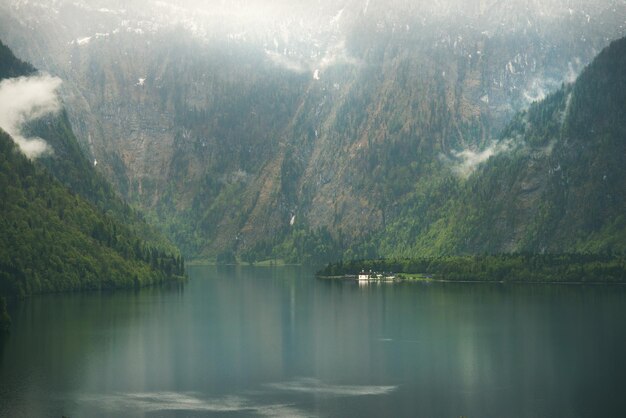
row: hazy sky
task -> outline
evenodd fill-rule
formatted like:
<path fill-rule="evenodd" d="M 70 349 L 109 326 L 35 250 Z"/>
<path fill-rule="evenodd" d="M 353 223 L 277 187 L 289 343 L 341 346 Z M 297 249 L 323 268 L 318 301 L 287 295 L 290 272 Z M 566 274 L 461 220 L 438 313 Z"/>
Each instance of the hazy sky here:
<path fill-rule="evenodd" d="M 381 21 L 392 15 L 400 16 L 406 19 L 424 19 L 454 15 L 462 15 L 469 19 L 484 16 L 491 16 L 496 19 L 513 18 L 520 18 L 526 15 L 537 15 L 545 18 L 575 14 L 594 15 L 604 9 L 625 6 L 626 0 L 359 0 L 142 0 L 2 0 L 22 8 L 38 4 L 58 10 L 64 5 L 71 5 L 86 10 L 97 11 L 105 15 L 116 15 L 123 19 L 140 16 L 161 21 L 189 20 L 201 25 L 207 23 L 215 25 L 254 29 L 254 27 L 272 25 L 288 22 L 302 26 L 323 28 L 337 23 L 336 17 L 346 20 L 366 17 Z"/>
<path fill-rule="evenodd" d="M 626 0 L 306 0 L 27 0 L 0 0 L 0 6 L 10 4 L 20 17 L 34 28 L 42 26 L 42 20 L 51 20 L 57 34 L 57 28 L 77 40 L 99 35 L 106 36 L 115 31 L 143 33 L 174 26 L 182 27 L 200 38 L 209 39 L 229 38 L 245 41 L 258 41 L 271 45 L 275 39 L 282 44 L 307 44 L 315 49 L 317 43 L 329 42 L 328 37 L 344 36 L 353 28 L 361 28 L 368 24 L 383 32 L 409 28 L 414 31 L 421 27 L 430 27 L 451 22 L 452 27 L 468 24 L 480 32 L 514 31 L 537 25 L 549 26 L 552 19 L 573 17 L 572 24 L 582 25 L 590 22 L 597 26 L 604 23 L 593 19 L 620 18 L 626 30 Z M 280 44 L 277 50 L 284 48 Z"/>

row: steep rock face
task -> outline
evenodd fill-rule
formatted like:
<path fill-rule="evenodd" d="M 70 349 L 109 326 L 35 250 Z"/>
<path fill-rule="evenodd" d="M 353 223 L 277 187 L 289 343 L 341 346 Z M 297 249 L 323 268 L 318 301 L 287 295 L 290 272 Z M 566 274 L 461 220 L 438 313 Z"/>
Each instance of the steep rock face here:
<path fill-rule="evenodd" d="M 213 256 L 225 250 L 262 257 L 298 231 L 328 230 L 342 251 L 368 241 L 373 234 L 410 221 L 415 207 L 419 207 L 420 223 L 411 226 L 408 242 L 430 229 L 448 195 L 461 186 L 450 170 L 450 162 L 465 150 L 478 151 L 487 146 L 514 113 L 574 76 L 608 41 L 622 32 L 624 5 L 619 2 L 590 7 L 588 14 L 562 13 L 536 4 L 524 14 L 510 13 L 505 2 L 453 2 L 462 15 L 451 20 L 449 11 L 429 10 L 428 20 L 389 11 L 372 18 L 373 9 L 344 7 L 346 11 L 332 15 L 332 29 L 324 36 L 314 33 L 300 37 L 325 46 L 308 50 L 306 43 L 289 41 L 273 32 L 245 41 L 236 33 L 207 40 L 179 27 L 161 25 L 161 20 L 108 13 L 106 20 L 79 2 L 67 3 L 50 19 L 36 22 L 38 31 L 33 35 L 32 21 L 2 22 L 8 39 L 41 66 L 67 79 L 65 95 L 70 119 L 84 145 L 98 162 L 98 166 L 126 197 L 151 212 L 189 255 Z M 518 205 L 534 206 L 537 177 L 529 174 Z M 522 229 L 492 246 L 502 249 L 516 249 Z M 24 16 L 16 8 L 8 8 L 4 16 Z M 83 25 L 70 17 L 84 13 Z M 467 239 L 467 249 L 483 241 Z M 398 245 L 389 243 L 389 250 L 398 251 Z"/>

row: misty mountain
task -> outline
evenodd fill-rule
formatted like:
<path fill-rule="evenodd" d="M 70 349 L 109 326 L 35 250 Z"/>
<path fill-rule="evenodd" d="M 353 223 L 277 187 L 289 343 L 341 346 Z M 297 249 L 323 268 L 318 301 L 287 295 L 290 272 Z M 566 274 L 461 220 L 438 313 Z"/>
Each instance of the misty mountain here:
<path fill-rule="evenodd" d="M 532 245 L 520 235 L 530 227 L 531 215 L 504 216 L 502 229 L 480 228 L 484 213 L 464 218 L 456 213 L 462 195 L 471 203 L 467 185 L 485 177 L 481 166 L 491 157 L 507 158 L 524 148 L 517 143 L 522 134 L 497 140 L 516 115 L 571 81 L 611 40 L 625 35 L 626 5 L 623 1 L 562 1 L 318 2 L 306 5 L 293 2 L 162 2 L 9 1 L 2 9 L 0 36 L 37 65 L 66 80 L 60 90 L 83 149 L 99 162 L 97 167 L 126 199 L 140 206 L 191 257 L 237 254 L 247 260 L 276 256 L 295 261 L 319 261 L 345 253 L 347 257 L 417 251 L 443 252 L 506 251 L 524 248 L 559 250 L 570 247 L 539 240 Z M 469 229 L 460 235 L 452 216 Z M 502 206 L 514 197 L 502 192 Z M 539 200 L 527 199 L 525 205 L 534 206 Z"/>
<path fill-rule="evenodd" d="M 626 76 L 623 69 L 626 64 L 626 38 L 611 43 L 582 73 L 574 84 L 565 86 L 515 117 L 501 135 L 500 144 L 506 144 L 507 150 L 490 158 L 465 181 L 452 187 L 451 196 L 443 205 L 425 207 L 418 193 L 404 207 L 405 212 L 379 236 L 390 254 L 492 253 L 497 252 L 584 252 L 599 253 L 623 252 L 626 248 L 626 168 L 623 160 L 626 153 Z M 419 220 L 430 216 L 426 228 Z"/>
<path fill-rule="evenodd" d="M 161 282 L 183 274 L 182 260 L 176 248 L 141 219 L 140 215 L 121 200 L 110 186 L 85 158 L 73 134 L 66 114 L 60 109 L 60 113 L 32 114 L 32 119 L 26 118 L 18 133 L 25 138 L 34 138 L 45 143 L 45 152 L 27 158 L 23 144 L 0 128 L 0 295 L 25 296 L 33 293 L 137 286 Z M 3 127 L 13 107 L 18 107 L 24 118 L 26 112 L 25 101 L 30 100 L 31 106 L 52 109 L 39 100 L 43 93 L 41 80 L 48 80 L 45 75 L 37 75 L 33 67 L 15 58 L 9 49 L 0 42 L 0 94 L 4 95 L 7 89 L 19 87 L 19 94 L 10 101 L 2 100 Z M 36 84 L 28 90 L 28 82 Z"/>

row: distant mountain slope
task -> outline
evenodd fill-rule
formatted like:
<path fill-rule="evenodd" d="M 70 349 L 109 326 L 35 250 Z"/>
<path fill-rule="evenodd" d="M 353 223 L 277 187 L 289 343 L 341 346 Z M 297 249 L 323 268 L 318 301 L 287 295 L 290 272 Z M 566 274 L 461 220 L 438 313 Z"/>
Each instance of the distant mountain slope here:
<path fill-rule="evenodd" d="M 8 41 L 38 65 L 62 76 L 69 117 L 84 148 L 99 160 L 98 168 L 125 198 L 143 208 L 190 257 L 255 260 L 276 257 L 312 263 L 345 253 L 350 256 L 392 251 L 409 251 L 415 242 L 439 218 L 463 182 L 452 176 L 446 161 L 467 150 L 483 150 L 519 110 L 570 80 L 612 39 L 623 36 L 626 6 L 622 1 L 560 2 L 548 5 L 538 1 L 362 2 L 328 2 L 294 5 L 295 12 L 307 10 L 305 20 L 292 19 L 291 11 L 266 26 L 253 20 L 244 24 L 229 4 L 235 27 L 219 21 L 211 8 L 205 14 L 159 1 L 151 9 L 104 0 L 96 7 L 88 1 L 41 1 L 31 2 L 10 1 L 0 8 L 0 30 Z M 449 241 L 437 247 L 451 251 L 459 246 Z M 409 225 L 386 235 L 391 225 Z"/>
<path fill-rule="evenodd" d="M 141 220 L 136 212 L 132 210 L 115 195 L 110 186 L 93 169 L 92 165 L 86 161 L 74 137 L 65 114 L 48 116 L 29 124 L 24 130 L 44 138 L 54 151 L 51 155 L 32 161 L 24 156 L 7 133 L 0 130 L 0 295 L 24 295 L 42 292 L 136 286 L 164 281 L 185 274 L 182 259 L 174 247 Z M 31 75 L 35 69 L 15 58 L 9 49 L 0 43 L 1 54 L 0 79 Z"/>
<path fill-rule="evenodd" d="M 429 216 L 434 217 L 408 244 L 394 239 L 395 234 L 420 223 L 419 203 L 380 236 L 389 254 L 402 251 L 406 254 L 472 253 L 512 251 L 545 252 L 581 251 L 600 252 L 626 252 L 626 70 L 626 38 L 611 43 L 584 71 L 573 85 L 565 86 L 544 100 L 531 106 L 529 110 L 518 115 L 504 132 L 501 139 L 512 149 L 492 157 L 465 181 L 455 187 L 451 199 L 441 206 L 430 208 Z"/>
<path fill-rule="evenodd" d="M 519 111 L 569 82 L 612 40 L 625 35 L 626 3 L 622 0 L 566 1 L 450 1 L 430 2 L 381 1 L 296 4 L 268 21 L 242 20 L 236 8 L 224 4 L 225 16 L 210 8 L 199 14 L 200 4 L 174 6 L 167 2 L 123 4 L 110 0 L 98 2 L 65 0 L 9 1 L 0 5 L 0 33 L 22 54 L 67 81 L 61 86 L 69 116 L 83 148 L 98 162 L 97 171 L 107 177 L 122 196 L 142 208 L 189 257 L 252 261 L 276 257 L 295 262 L 320 262 L 343 255 L 347 258 L 416 251 L 445 252 L 552 248 L 530 232 L 546 181 L 531 155 L 556 150 L 549 145 L 523 147 L 512 140 L 491 144 Z M 500 193 L 483 191 L 495 204 L 490 206 L 466 190 L 479 174 L 464 178 L 492 153 L 505 158 L 527 158 L 539 172 L 526 167 L 527 180 L 501 186 Z M 475 190 L 496 188 L 502 172 L 496 168 L 492 185 L 475 184 Z M 474 203 L 479 213 L 463 208 Z"/>

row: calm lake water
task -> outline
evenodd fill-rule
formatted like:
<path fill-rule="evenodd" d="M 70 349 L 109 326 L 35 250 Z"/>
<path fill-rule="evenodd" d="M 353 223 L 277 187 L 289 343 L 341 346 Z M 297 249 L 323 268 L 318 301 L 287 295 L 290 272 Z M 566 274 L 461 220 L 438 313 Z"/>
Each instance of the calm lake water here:
<path fill-rule="evenodd" d="M 191 267 L 188 285 L 102 293 L 38 296 L 13 307 L 13 333 L 0 344 L 0 417 L 72 417 L 326 416 L 341 417 L 389 416 L 458 417 L 569 417 L 626 416 L 626 288 L 610 286 L 494 285 L 400 283 L 360 286 L 354 282 L 317 281 L 309 271 L 297 269 Z"/>

